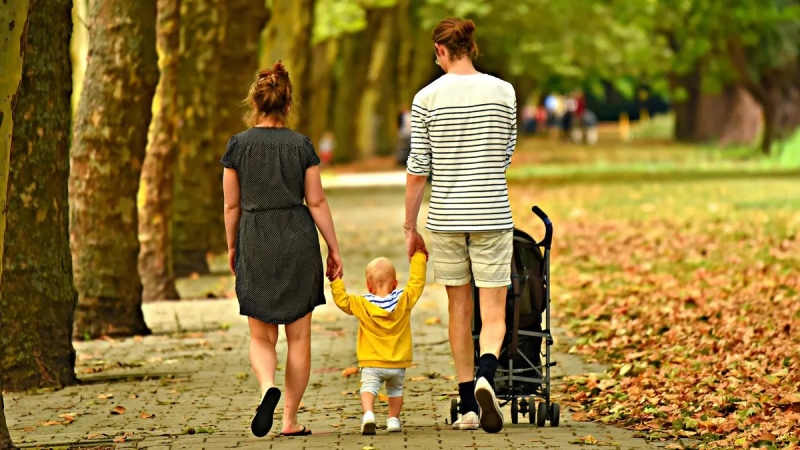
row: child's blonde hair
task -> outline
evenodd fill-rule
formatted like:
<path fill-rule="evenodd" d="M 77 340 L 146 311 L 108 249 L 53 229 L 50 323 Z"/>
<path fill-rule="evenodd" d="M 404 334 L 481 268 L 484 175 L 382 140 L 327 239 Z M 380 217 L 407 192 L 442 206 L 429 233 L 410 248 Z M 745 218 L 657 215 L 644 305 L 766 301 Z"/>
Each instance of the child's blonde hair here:
<path fill-rule="evenodd" d="M 396 281 L 396 272 L 395 268 L 390 260 L 384 257 L 379 257 L 374 259 L 367 265 L 366 272 L 366 278 L 368 283 L 374 286 L 385 286 L 390 283 Z"/>

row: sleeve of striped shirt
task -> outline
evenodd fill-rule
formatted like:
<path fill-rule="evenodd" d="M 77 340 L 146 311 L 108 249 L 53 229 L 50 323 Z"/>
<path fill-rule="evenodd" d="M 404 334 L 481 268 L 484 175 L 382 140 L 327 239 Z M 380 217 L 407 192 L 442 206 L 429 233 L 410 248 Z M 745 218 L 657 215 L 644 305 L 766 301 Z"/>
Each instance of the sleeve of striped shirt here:
<path fill-rule="evenodd" d="M 411 115 L 411 149 L 407 163 L 407 172 L 413 175 L 426 176 L 431 172 L 431 145 L 425 120 L 426 115 L 428 110 L 420 105 L 417 100 L 412 104 Z"/>
<path fill-rule="evenodd" d="M 513 108 L 512 121 L 510 128 L 510 132 L 506 149 L 506 160 L 504 166 L 507 170 L 511 163 L 511 159 L 515 149 L 517 133 L 517 105 L 515 100 Z"/>

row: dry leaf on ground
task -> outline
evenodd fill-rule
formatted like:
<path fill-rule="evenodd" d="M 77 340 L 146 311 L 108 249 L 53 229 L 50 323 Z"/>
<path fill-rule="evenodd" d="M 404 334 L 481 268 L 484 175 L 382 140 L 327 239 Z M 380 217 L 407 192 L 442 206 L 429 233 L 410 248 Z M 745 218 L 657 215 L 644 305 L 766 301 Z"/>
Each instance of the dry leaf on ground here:
<path fill-rule="evenodd" d="M 342 372 L 342 376 L 345 377 L 349 377 L 357 374 L 359 370 L 358 367 L 351 367 L 344 369 Z"/>
<path fill-rule="evenodd" d="M 111 410 L 111 414 L 116 415 L 120 415 L 125 413 L 127 411 L 126 410 L 123 406 L 119 405 L 117 405 Z"/>

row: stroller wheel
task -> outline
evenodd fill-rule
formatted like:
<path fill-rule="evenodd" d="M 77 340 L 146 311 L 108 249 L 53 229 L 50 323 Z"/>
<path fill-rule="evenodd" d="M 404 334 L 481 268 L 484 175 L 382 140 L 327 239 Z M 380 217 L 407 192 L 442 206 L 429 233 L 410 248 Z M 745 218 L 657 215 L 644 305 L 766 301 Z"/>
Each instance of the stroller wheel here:
<path fill-rule="evenodd" d="M 535 408 L 536 404 L 534 396 L 530 396 L 529 401 L 529 421 L 531 425 L 536 424 L 536 419 Z"/>
<path fill-rule="evenodd" d="M 511 416 L 512 424 L 517 424 L 518 422 L 519 407 L 518 406 L 518 399 L 514 397 L 511 401 Z"/>
<path fill-rule="evenodd" d="M 547 406 L 545 402 L 540 402 L 537 407 L 537 418 L 536 422 L 538 427 L 544 427 L 546 423 L 547 417 Z"/>
<path fill-rule="evenodd" d="M 556 427 L 558 427 L 560 418 L 560 407 L 558 403 L 552 403 L 550 409 L 551 409 L 550 414 L 550 422 L 551 426 Z"/>
<path fill-rule="evenodd" d="M 459 400 L 457 398 L 453 398 L 451 399 L 450 410 L 450 417 L 451 421 L 450 424 L 454 424 L 458 419 Z"/>

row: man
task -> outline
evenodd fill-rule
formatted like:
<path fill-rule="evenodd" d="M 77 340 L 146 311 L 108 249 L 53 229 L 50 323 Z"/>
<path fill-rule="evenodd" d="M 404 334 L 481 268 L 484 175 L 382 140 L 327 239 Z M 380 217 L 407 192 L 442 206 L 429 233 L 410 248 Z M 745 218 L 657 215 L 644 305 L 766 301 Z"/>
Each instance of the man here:
<path fill-rule="evenodd" d="M 409 257 L 417 250 L 428 251 L 416 226 L 427 174 L 433 172 L 432 193 L 426 228 L 432 232 L 432 255 L 435 281 L 446 286 L 449 300 L 449 337 L 458 379 L 461 402 L 461 417 L 452 425 L 457 429 L 475 429 L 479 427 L 488 432 L 500 432 L 503 427 L 503 417 L 494 395 L 494 377 L 505 332 L 505 303 L 511 268 L 513 228 L 505 174 L 515 147 L 516 137 L 516 97 L 513 87 L 505 81 L 476 71 L 471 61 L 478 51 L 473 36 L 475 27 L 472 21 L 450 18 L 439 23 L 433 32 L 435 57 L 445 74 L 416 94 L 412 107 L 412 127 L 411 150 L 407 170 L 405 231 Z M 474 345 L 471 333 L 471 323 L 474 307 L 470 282 L 473 277 L 479 290 L 482 325 L 478 369 L 474 370 Z"/>

